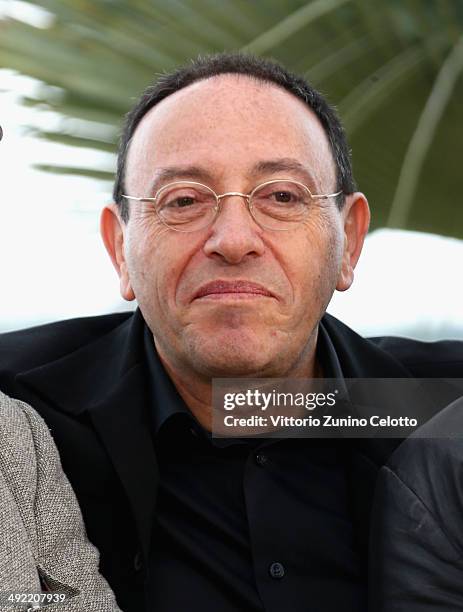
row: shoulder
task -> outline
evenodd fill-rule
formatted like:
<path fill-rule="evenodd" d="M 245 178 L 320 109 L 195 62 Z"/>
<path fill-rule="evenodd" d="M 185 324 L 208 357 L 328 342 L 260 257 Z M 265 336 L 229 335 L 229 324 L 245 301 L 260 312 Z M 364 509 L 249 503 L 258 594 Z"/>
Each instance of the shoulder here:
<path fill-rule="evenodd" d="M 413 512 L 413 507 L 406 501 L 406 497 L 414 496 L 433 518 L 436 524 L 440 525 L 451 541 L 458 544 L 463 553 L 462 520 L 463 502 L 463 415 L 463 398 L 459 398 L 437 414 L 405 440 L 392 455 L 380 476 L 378 488 L 389 486 L 390 492 L 388 504 L 394 495 L 397 499 L 400 507 L 401 501 Z"/>
<path fill-rule="evenodd" d="M 31 408 L 23 402 L 11 398 L 0 392 L 0 429 L 1 433 L 0 444 L 0 469 L 5 480 L 11 490 L 15 491 L 19 488 L 32 495 L 35 487 L 37 464 L 37 433 L 44 430 L 48 433 L 46 426 L 39 415 Z"/>
<path fill-rule="evenodd" d="M 463 378 L 463 341 L 453 340 L 445 340 L 434 342 L 427 342 L 404 337 L 386 336 L 365 338 L 331 315 L 325 314 L 322 321 L 329 334 L 347 377 L 397 377 L 410 376 L 420 378 L 432 378 L 436 377 L 447 378 Z"/>
<path fill-rule="evenodd" d="M 0 334 L 0 375 L 4 380 L 9 374 L 13 376 L 19 371 L 30 369 L 57 360 L 102 337 L 126 321 L 133 313 L 127 312 L 91 317 L 79 318 L 56 322 L 11 332 Z"/>
<path fill-rule="evenodd" d="M 44 443 L 51 443 L 51 434 L 43 418 L 30 406 L 24 402 L 10 397 L 0 391 L 0 461 L 3 465 L 8 464 L 14 465 L 17 470 L 21 464 L 29 468 L 35 464 L 35 457 L 44 447 Z"/>
<path fill-rule="evenodd" d="M 397 450 L 391 457 L 388 463 L 388 468 L 397 474 L 404 483 L 411 486 L 419 495 L 424 494 L 432 487 L 436 489 L 447 486 L 448 481 L 456 477 L 455 486 L 463 477 L 463 397 L 460 397 L 447 406 L 414 432 L 410 437 L 403 441 Z M 463 489 L 460 496 L 463 505 Z"/>
<path fill-rule="evenodd" d="M 38 518 L 34 514 L 37 497 L 48 478 L 48 474 L 60 466 L 58 455 L 51 433 L 47 425 L 40 415 L 29 405 L 19 400 L 14 399 L 0 392 L 0 472 L 3 480 L 8 487 L 20 511 L 24 524 L 29 527 L 29 533 L 33 533 L 32 526 Z"/>
<path fill-rule="evenodd" d="M 398 360 L 417 377 L 459 377 L 463 376 L 463 341 L 457 340 L 423 341 L 409 338 L 392 336 L 368 337 L 369 341 Z"/>
<path fill-rule="evenodd" d="M 8 446 L 21 440 L 26 443 L 32 440 L 32 428 L 36 422 L 41 421 L 41 419 L 37 413 L 25 403 L 9 397 L 0 391 L 0 408 L 1 438 L 0 451 L 2 451 Z"/>

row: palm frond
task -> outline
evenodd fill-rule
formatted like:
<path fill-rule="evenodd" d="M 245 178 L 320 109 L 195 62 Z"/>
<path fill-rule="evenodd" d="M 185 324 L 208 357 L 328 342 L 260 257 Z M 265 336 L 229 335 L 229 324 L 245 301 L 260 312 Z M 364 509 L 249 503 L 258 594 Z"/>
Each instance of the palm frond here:
<path fill-rule="evenodd" d="M 463 29 L 463 3 L 450 0 L 264 0 L 257 2 L 242 0 L 38 0 L 29 4 L 48 10 L 47 24 L 36 27 L 15 19 L 0 20 L 0 64 L 54 87 L 38 87 L 34 95 L 23 96 L 23 103 L 58 112 L 62 118 L 58 125 L 44 129 L 32 126 L 40 136 L 54 142 L 108 152 L 114 151 L 123 115 L 157 74 L 172 69 L 195 56 L 223 50 L 242 50 L 273 57 L 293 70 L 307 76 L 338 108 L 350 138 L 358 181 L 373 203 L 373 228 L 387 224 L 463 236 L 463 212 L 455 205 L 460 191 L 460 164 L 449 162 L 448 147 L 452 148 L 451 160 L 463 157 L 463 86 L 459 64 L 459 38 Z M 111 174 L 106 167 L 48 167 L 47 171 L 80 173 L 107 181 Z M 442 195 L 437 212 L 434 199 Z"/>

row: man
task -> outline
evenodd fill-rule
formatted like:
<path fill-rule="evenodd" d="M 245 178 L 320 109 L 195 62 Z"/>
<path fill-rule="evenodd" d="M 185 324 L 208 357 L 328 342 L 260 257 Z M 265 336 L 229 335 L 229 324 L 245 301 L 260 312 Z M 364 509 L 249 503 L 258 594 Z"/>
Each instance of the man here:
<path fill-rule="evenodd" d="M 335 111 L 305 81 L 272 62 L 237 54 L 225 54 L 197 60 L 149 87 L 128 116 L 121 141 L 113 204 L 104 209 L 101 222 L 103 239 L 118 274 L 123 298 L 138 301 L 137 312 L 63 322 L 3 336 L 0 360 L 0 382 L 12 395 L 26 399 L 44 416 L 56 440 L 64 468 L 80 501 L 89 537 L 101 552 L 101 570 L 115 592 L 119 604 L 124 610 L 280 611 L 365 610 L 369 512 L 377 471 L 391 452 L 392 443 L 295 440 L 220 440 L 211 438 L 211 382 L 214 377 L 392 377 L 427 376 L 443 362 L 449 377 L 460 349 L 455 343 L 428 345 L 412 341 L 362 338 L 325 312 L 334 290 L 344 291 L 350 287 L 370 219 L 366 197 L 355 190 L 347 142 Z"/>
<path fill-rule="evenodd" d="M 57 452 L 45 423 L 33 409 L 0 393 L 0 608 L 2 612 L 45 608 L 50 612 L 114 612 L 118 610 L 115 599 L 106 582 L 98 572 L 98 553 L 87 539 L 78 505 L 70 485 L 63 473 Z"/>

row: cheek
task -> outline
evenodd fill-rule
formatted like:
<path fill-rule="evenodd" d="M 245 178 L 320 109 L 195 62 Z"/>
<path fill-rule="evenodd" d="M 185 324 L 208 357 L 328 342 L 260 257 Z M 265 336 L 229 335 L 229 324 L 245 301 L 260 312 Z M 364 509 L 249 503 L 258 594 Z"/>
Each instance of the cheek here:
<path fill-rule="evenodd" d="M 135 295 L 139 303 L 147 309 L 166 312 L 166 316 L 176 307 L 177 287 L 192 255 L 191 241 L 182 240 L 183 236 L 179 236 L 160 223 L 153 223 L 153 219 L 138 218 L 133 225 L 126 241 L 126 256 L 129 275 Z"/>
<path fill-rule="evenodd" d="M 163 268 L 167 259 L 162 257 L 164 237 L 168 230 L 139 215 L 129 221 L 130 227 L 125 240 L 125 254 L 129 277 L 137 299 L 140 302 L 148 297 L 152 299 L 163 275 L 167 276 Z"/>
<path fill-rule="evenodd" d="M 340 269 L 342 257 L 342 236 L 338 224 L 331 220 L 322 218 L 306 227 L 306 230 L 299 241 L 294 244 L 294 254 L 292 265 L 293 284 L 295 293 L 299 295 L 299 301 L 304 309 L 308 304 L 325 306 L 331 297 L 335 289 Z"/>

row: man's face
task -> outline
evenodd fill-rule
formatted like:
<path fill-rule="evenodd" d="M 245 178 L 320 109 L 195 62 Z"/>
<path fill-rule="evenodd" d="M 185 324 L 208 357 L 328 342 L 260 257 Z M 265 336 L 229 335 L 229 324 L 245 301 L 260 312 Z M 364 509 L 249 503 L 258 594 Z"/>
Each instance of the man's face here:
<path fill-rule="evenodd" d="M 317 325 L 335 289 L 346 289 L 350 283 L 345 227 L 347 211 L 339 212 L 333 198 L 314 203 L 306 220 L 289 231 L 272 231 L 261 228 L 250 216 L 244 198 L 231 196 L 223 199 L 220 214 L 211 226 L 191 233 L 174 232 L 160 222 L 151 203 L 131 202 L 128 223 L 117 222 L 119 253 L 113 256 L 121 278 L 121 293 L 127 299 L 136 298 L 153 335 L 161 357 L 174 368 L 186 367 L 204 376 L 284 376 L 314 347 Z M 332 193 L 335 189 L 335 170 L 326 136 L 317 118 L 301 101 L 274 85 L 259 83 L 245 76 L 223 75 L 196 83 L 170 96 L 146 114 L 136 130 L 130 145 L 126 174 L 125 193 L 134 196 L 153 196 L 157 189 L 174 180 L 194 180 L 208 185 L 218 194 L 233 191 L 248 193 L 259 183 L 278 178 L 294 179 L 307 185 L 313 193 Z M 166 180 L 157 180 L 161 171 L 176 168 Z"/>

